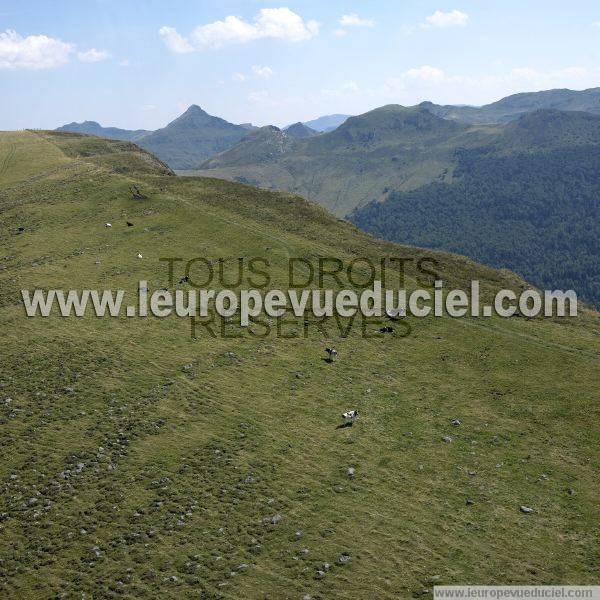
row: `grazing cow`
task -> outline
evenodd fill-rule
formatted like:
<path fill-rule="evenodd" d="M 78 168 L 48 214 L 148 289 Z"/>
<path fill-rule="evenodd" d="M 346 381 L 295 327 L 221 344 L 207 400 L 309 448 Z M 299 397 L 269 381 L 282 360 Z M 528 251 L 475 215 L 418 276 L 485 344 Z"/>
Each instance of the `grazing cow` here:
<path fill-rule="evenodd" d="M 325 360 L 330 363 L 334 362 L 337 355 L 338 354 L 336 350 L 332 348 L 326 348 L 325 351 L 329 357 Z"/>
<path fill-rule="evenodd" d="M 111 228 L 112 226 L 112 224 L 110 223 L 105 223 L 105 227 L 107 228 Z"/>
<path fill-rule="evenodd" d="M 184 276 L 179 280 L 179 284 L 186 283 L 190 282 L 189 281 L 189 276 Z"/>
<path fill-rule="evenodd" d="M 353 410 L 342 413 L 342 418 L 346 421 L 352 421 L 358 417 L 358 410 Z"/>
<path fill-rule="evenodd" d="M 138 252 L 137 257 L 138 259 L 142 259 L 143 258 L 142 254 Z"/>
<path fill-rule="evenodd" d="M 394 332 L 394 328 L 390 326 L 384 326 L 379 329 L 379 332 L 384 333 L 392 333 Z"/>
<path fill-rule="evenodd" d="M 126 223 L 128 227 L 132 227 L 135 225 L 131 222 L 127 221 Z"/>

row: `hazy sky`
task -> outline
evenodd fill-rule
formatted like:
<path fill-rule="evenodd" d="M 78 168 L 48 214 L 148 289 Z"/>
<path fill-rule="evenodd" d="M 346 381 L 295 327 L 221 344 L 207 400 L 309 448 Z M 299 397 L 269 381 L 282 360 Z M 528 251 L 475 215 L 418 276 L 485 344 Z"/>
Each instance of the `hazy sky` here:
<path fill-rule="evenodd" d="M 387 103 L 410 105 L 426 100 L 442 103 L 483 104 L 514 92 L 563 87 L 578 89 L 600 86 L 600 2 L 596 0 L 464 0 L 448 1 L 374 0 L 368 2 L 338 1 L 294 1 L 70 0 L 2 0 L 0 7 L 0 129 L 53 128 L 70 121 L 95 120 L 104 125 L 153 129 L 165 125 L 192 103 L 233 122 L 280 125 L 332 113 L 357 114 Z"/>

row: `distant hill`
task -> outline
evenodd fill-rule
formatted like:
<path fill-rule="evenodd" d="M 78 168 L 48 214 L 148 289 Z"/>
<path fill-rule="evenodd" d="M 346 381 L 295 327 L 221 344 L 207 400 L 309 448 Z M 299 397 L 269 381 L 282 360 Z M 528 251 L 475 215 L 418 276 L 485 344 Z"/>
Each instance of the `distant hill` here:
<path fill-rule="evenodd" d="M 165 127 L 146 136 L 139 141 L 140 146 L 151 152 L 174 169 L 191 169 L 207 158 L 232 146 L 248 133 L 248 126 L 232 124 L 223 119 L 210 115 L 196 105 L 192 105 L 180 116 Z"/>
<path fill-rule="evenodd" d="M 81 123 L 73 122 L 62 126 L 56 129 L 56 131 L 76 133 L 91 135 L 113 139 L 127 141 L 136 141 L 140 139 L 144 136 L 152 132 L 148 130 L 129 130 L 112 127 L 102 127 L 98 122 L 92 121 L 85 121 Z"/>
<path fill-rule="evenodd" d="M 322 116 L 312 120 L 304 122 L 304 125 L 314 130 L 321 132 L 330 131 L 338 127 L 348 119 L 350 115 L 340 114 L 334 114 L 330 115 Z"/>
<path fill-rule="evenodd" d="M 319 134 L 319 132 L 311 128 L 300 122 L 299 122 L 285 128 L 284 130 L 286 134 L 290 135 L 296 138 L 305 138 L 314 136 Z"/>
<path fill-rule="evenodd" d="M 493 103 L 479 107 L 461 106 L 441 106 L 428 102 L 422 104 L 432 112 L 444 118 L 473 124 L 480 123 L 504 123 L 519 118 L 526 113 L 541 109 L 553 109 L 567 111 L 582 111 L 600 114 L 600 88 L 593 88 L 581 91 L 575 91 L 567 89 L 559 89 L 511 95 Z"/>
<path fill-rule="evenodd" d="M 575 289 L 582 298 L 600 307 L 600 142 L 600 114 L 540 110 L 529 114 L 510 124 L 486 146 L 457 150 L 457 163 L 452 182 L 435 182 L 411 191 L 395 191 L 383 202 L 373 202 L 351 214 L 351 220 L 364 230 L 388 240 L 460 253 L 492 266 L 509 268 L 540 287 L 546 288 Z"/>

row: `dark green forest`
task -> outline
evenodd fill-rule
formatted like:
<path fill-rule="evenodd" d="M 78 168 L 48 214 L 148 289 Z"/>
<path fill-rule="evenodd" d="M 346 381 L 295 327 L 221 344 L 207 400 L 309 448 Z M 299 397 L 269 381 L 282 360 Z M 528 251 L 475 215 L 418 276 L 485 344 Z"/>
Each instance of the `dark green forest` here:
<path fill-rule="evenodd" d="M 575 289 L 580 299 L 600 307 L 600 147 L 594 144 L 535 152 L 503 153 L 493 146 L 457 150 L 458 163 L 452 183 L 433 183 L 409 192 L 392 191 L 384 202 L 373 202 L 353 212 L 350 217 L 357 226 L 377 236 L 396 242 L 460 253 L 492 266 L 511 269 L 539 287 L 545 289 Z"/>

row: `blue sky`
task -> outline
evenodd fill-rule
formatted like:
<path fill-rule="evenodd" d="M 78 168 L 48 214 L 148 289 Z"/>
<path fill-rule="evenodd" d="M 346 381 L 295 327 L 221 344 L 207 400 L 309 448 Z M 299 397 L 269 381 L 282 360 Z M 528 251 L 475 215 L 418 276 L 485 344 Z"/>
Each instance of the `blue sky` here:
<path fill-rule="evenodd" d="M 332 113 L 358 114 L 387 103 L 410 105 L 426 100 L 442 103 L 482 104 L 516 92 L 562 87 L 577 89 L 600 86 L 600 1 L 531 0 L 527 2 L 507 0 L 401 1 L 263 1 L 97 0 L 75 1 L 2 0 L 0 7 L 0 129 L 53 128 L 69 121 L 95 120 L 104 125 L 153 129 L 164 125 L 193 103 L 230 121 L 280 125 Z"/>

